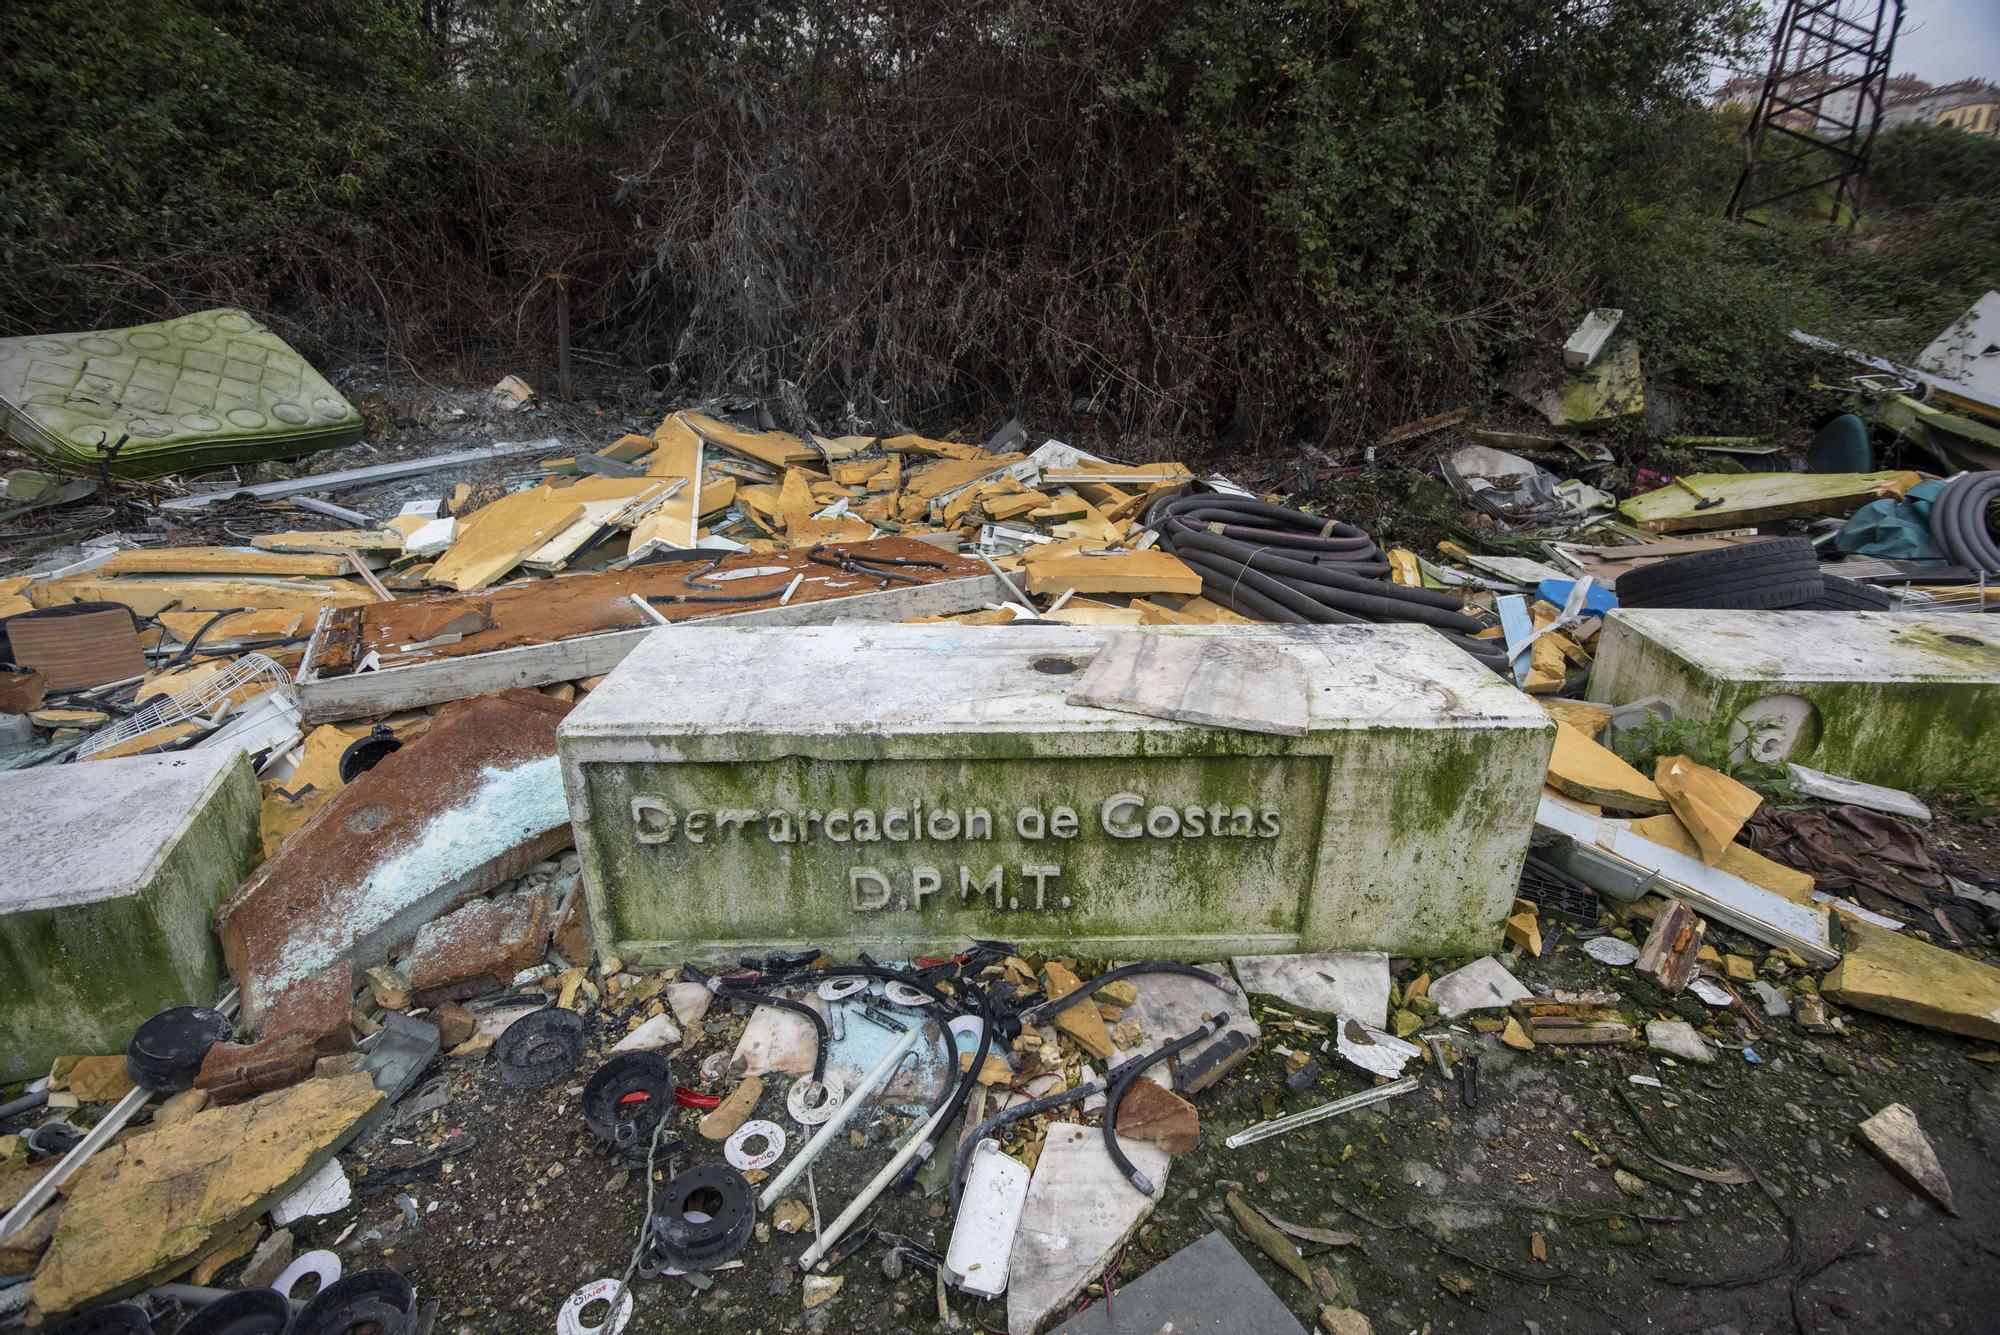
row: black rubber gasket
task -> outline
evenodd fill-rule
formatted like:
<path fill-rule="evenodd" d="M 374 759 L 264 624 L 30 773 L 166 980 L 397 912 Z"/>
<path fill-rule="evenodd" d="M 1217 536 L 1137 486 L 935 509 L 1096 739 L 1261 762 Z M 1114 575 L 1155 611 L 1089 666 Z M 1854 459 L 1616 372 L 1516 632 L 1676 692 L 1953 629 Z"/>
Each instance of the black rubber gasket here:
<path fill-rule="evenodd" d="M 378 724 L 369 735 L 354 742 L 344 750 L 337 764 L 338 773 L 343 783 L 351 783 L 362 774 L 370 770 L 383 759 L 400 749 L 403 744 L 386 726 Z"/>
<path fill-rule="evenodd" d="M 204 1307 L 178 1328 L 176 1335 L 282 1335 L 291 1322 L 293 1312 L 290 1300 L 272 1288 L 251 1288 L 234 1291 Z"/>
<path fill-rule="evenodd" d="M 402 1335 L 411 1328 L 416 1304 L 413 1286 L 404 1276 L 392 1270 L 374 1268 L 345 1276 L 318 1293 L 300 1312 L 289 1335 Z"/>
<path fill-rule="evenodd" d="M 666 1185 L 652 1221 L 652 1249 L 671 1267 L 685 1271 L 714 1269 L 740 1254 L 753 1230 L 756 1213 L 752 1190 L 744 1176 L 730 1165 L 711 1163 L 696 1166 L 676 1177 Z M 687 1218 L 691 1204 L 712 1193 L 714 1209 L 698 1211 L 708 1217 L 704 1221 Z"/>
<path fill-rule="evenodd" d="M 154 1329 L 146 1310 L 142 1305 L 132 1302 L 119 1302 L 87 1311 L 69 1319 L 53 1331 L 53 1335 L 153 1335 Z"/>
<path fill-rule="evenodd" d="M 630 1148 L 651 1137 L 659 1121 L 673 1109 L 675 1083 L 667 1058 L 655 1051 L 633 1051 L 614 1054 L 597 1069 L 583 1090 L 581 1109 L 585 1123 L 598 1137 L 619 1148 Z"/>
<path fill-rule="evenodd" d="M 553 1084 L 570 1072 L 581 1060 L 585 1045 L 584 1021 L 577 1013 L 556 1006 L 530 1013 L 509 1025 L 494 1041 L 493 1053 L 506 1083 L 531 1087 L 543 1087 Z"/>
<path fill-rule="evenodd" d="M 161 1011 L 143 1023 L 135 1033 L 126 1052 L 127 1075 L 141 1088 L 156 1092 L 177 1092 L 191 1088 L 209 1048 L 230 1038 L 233 1032 L 232 1022 L 221 1013 L 204 1007 L 182 1006 Z"/>

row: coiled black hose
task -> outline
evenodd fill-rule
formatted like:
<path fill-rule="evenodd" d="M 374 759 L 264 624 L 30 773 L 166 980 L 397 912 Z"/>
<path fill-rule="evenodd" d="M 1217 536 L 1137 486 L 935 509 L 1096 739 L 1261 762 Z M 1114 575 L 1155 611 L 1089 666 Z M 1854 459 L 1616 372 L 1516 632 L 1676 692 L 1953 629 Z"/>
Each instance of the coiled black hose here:
<path fill-rule="evenodd" d="M 1148 1068 L 1211 1036 L 1227 1024 L 1230 1017 L 1226 1011 L 1211 1018 L 1195 1030 L 1120 1068 L 1122 1073 L 1111 1086 L 1102 1122 L 1105 1143 L 1110 1156 L 1134 1187 L 1149 1198 L 1155 1194 L 1153 1184 L 1129 1159 L 1119 1143 L 1115 1128 L 1118 1110 L 1123 1097 L 1132 1084 Z"/>
<path fill-rule="evenodd" d="M 1949 480 L 1934 500 L 1930 512 L 1930 527 L 1941 548 L 1953 563 L 1980 571 L 2000 573 L 2000 547 L 1987 514 L 1990 506 L 2000 494 L 2000 471 L 1962 472 Z"/>
<path fill-rule="evenodd" d="M 1462 598 L 1440 591 L 1404 587 L 1382 579 L 1389 569 L 1371 538 L 1356 527 L 1264 502 L 1213 493 L 1187 493 L 1160 501 L 1147 513 L 1146 526 L 1160 533 L 1161 545 L 1203 577 L 1203 595 L 1244 615 L 1281 623 L 1336 624 L 1367 622 L 1412 622 L 1431 626 L 1489 668 L 1506 675 L 1508 658 L 1502 641 L 1472 638 L 1485 625 L 1465 612 Z"/>

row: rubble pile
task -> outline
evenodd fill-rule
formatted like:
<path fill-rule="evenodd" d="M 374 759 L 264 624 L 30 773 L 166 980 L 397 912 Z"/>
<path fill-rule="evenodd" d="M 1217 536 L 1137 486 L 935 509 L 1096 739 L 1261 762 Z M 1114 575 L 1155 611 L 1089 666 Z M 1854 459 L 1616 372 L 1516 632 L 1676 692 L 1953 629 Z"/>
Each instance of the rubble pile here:
<path fill-rule="evenodd" d="M 1838 1128 L 1936 1221 L 1992 1208 L 1936 1096 L 1872 1045 L 1905 1027 L 1954 1056 L 2000 1063 L 2000 877 L 1965 840 L 2000 772 L 2000 638 L 1986 631 L 1989 486 L 1972 472 L 1938 487 L 1913 470 L 1667 472 L 1620 500 L 1602 431 L 1644 407 L 1641 362 L 1615 311 L 1599 311 L 1513 395 L 1568 435 L 1540 436 L 1457 409 L 1394 431 L 1376 448 L 1427 451 L 1464 527 L 1429 551 L 1392 543 L 1313 503 L 1171 462 L 1119 462 L 1007 424 L 984 441 L 782 431 L 754 414 L 684 408 L 607 443 L 508 445 L 208 491 L 110 468 L 85 492 L 14 474 L 52 516 L 96 493 L 105 539 L 0 583 L 0 786 L 15 817 L 15 886 L 0 901 L 0 1228 L 0 1321 L 60 1330 L 624 1330 L 766 1303 L 784 1329 L 877 1326 L 882 1293 L 914 1329 L 1137 1330 L 1161 1313 L 1271 1331 L 1402 1329 L 1432 1301 L 1475 1314 L 1496 1282 L 1541 1291 L 1618 1272 L 1558 1221 L 1588 1219 L 1612 1245 L 1701 1218 L 1662 1203 L 1698 1191 L 1730 1214 L 1782 1203 L 1770 1165 L 1722 1141 L 1663 1133 L 1729 1079 L 1868 1075 L 1869 1106 Z M 1470 1123 L 1530 1219 L 1524 1259 L 1487 1260 L 1421 1213 L 1389 1217 L 1379 1175 L 1319 1191 L 1400 1124 L 1451 1127 Z M 447 1267 L 501 1238 L 511 1266 L 541 1247 L 562 1291 L 470 1292 Z M 1525 1089 L 1588 1081 L 1629 1126 L 1610 1137 L 1576 1099 L 1553 1125 L 1498 1125 Z M 1436 1263 L 1421 1300 L 1382 1282 L 1391 1233 Z M 1917 524 L 1936 556 L 1868 555 L 1859 528 L 1909 544 Z M 1813 1278 L 1786 1234 L 1785 1297 Z M 1685 451 L 1736 459 L 1741 441 L 1688 438 Z M 1440 1163 L 1393 1170 L 1422 1191 Z M 533 399 L 511 376 L 493 411 Z M 1660 1284 L 1736 1285 L 1671 1269 Z"/>

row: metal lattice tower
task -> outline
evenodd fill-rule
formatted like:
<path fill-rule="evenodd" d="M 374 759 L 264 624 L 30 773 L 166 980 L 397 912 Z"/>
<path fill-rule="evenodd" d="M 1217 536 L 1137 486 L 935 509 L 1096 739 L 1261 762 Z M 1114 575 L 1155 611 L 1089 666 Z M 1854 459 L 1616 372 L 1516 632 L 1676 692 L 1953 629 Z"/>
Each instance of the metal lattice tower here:
<path fill-rule="evenodd" d="M 1859 214 L 1862 181 L 1881 116 L 1894 41 L 1904 15 L 1904 0 L 1786 0 L 1774 34 L 1772 63 L 1746 135 L 1745 164 L 1727 208 L 1727 217 L 1746 218 L 1767 205 L 1832 187 L 1828 222 L 1851 227 Z M 1769 137 L 1776 136 L 1792 151 L 1763 157 Z M 1790 168 L 1799 162 L 1807 179 L 1799 184 Z"/>

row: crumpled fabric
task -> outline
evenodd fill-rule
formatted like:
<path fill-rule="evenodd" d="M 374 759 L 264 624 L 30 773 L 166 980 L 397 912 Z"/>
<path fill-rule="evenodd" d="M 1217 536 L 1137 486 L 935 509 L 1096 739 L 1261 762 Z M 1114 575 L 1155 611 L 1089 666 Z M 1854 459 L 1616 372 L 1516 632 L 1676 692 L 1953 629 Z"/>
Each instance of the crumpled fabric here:
<path fill-rule="evenodd" d="M 1815 877 L 1816 889 L 1834 894 L 1853 890 L 1868 908 L 1888 908 L 1890 900 L 1928 913 L 1932 901 L 1926 890 L 1943 888 L 1945 877 L 1912 827 L 1893 817 L 1858 806 L 1844 805 L 1793 811 L 1772 809 L 1767 803 L 1747 823 L 1751 846 L 1764 855 Z"/>
<path fill-rule="evenodd" d="M 1913 485 L 1903 497 L 1879 499 L 1859 508 L 1834 537 L 1834 547 L 1843 552 L 1880 558 L 1913 560 L 1944 559 L 1945 554 L 1931 533 L 1929 516 L 1932 503 L 1945 484 L 1942 480 Z"/>

